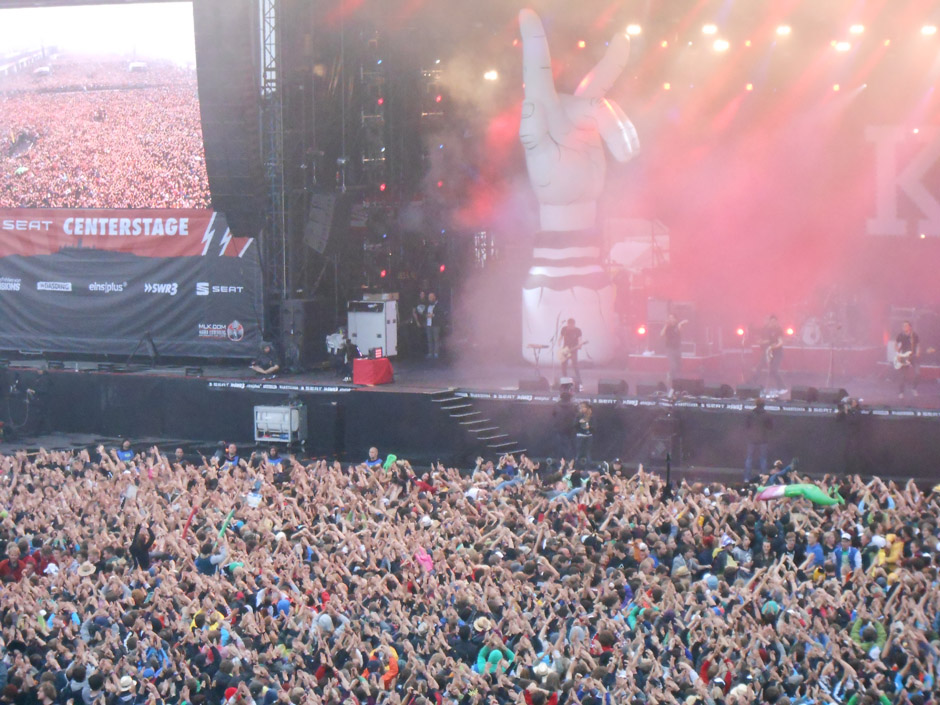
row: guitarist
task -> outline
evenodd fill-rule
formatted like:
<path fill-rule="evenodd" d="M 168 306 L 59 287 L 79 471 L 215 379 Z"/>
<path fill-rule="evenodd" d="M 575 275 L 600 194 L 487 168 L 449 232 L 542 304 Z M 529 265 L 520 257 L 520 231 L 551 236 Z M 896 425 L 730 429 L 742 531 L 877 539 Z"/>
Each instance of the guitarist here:
<path fill-rule="evenodd" d="M 763 372 L 766 368 L 768 375 L 768 381 L 773 383 L 776 390 L 783 390 L 784 386 L 779 372 L 782 361 L 784 334 L 776 316 L 772 313 L 768 318 L 760 333 L 760 342 L 761 352 L 754 375 L 754 383 L 759 382 Z"/>
<path fill-rule="evenodd" d="M 902 321 L 902 331 L 896 336 L 896 358 L 895 365 L 898 369 L 899 385 L 899 398 L 904 399 L 906 387 L 910 387 L 913 396 L 918 396 L 917 388 L 919 380 L 918 359 L 920 355 L 919 336 L 914 330 L 910 321 Z"/>
<path fill-rule="evenodd" d="M 561 361 L 561 377 L 569 377 L 568 368 L 569 361 L 571 363 L 572 371 L 572 376 L 574 380 L 576 390 L 580 390 L 581 380 L 578 359 L 578 352 L 583 343 L 581 342 L 582 332 L 575 324 L 575 318 L 569 318 L 566 325 L 560 330 L 559 343 L 561 347 L 560 355 Z"/>

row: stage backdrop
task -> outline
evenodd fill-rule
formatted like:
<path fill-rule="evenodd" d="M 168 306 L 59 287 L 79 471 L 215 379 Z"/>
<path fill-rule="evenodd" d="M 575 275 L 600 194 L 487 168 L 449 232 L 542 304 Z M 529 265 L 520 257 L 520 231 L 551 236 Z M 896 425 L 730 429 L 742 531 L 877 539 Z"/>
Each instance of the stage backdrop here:
<path fill-rule="evenodd" d="M 233 238 L 223 215 L 207 210 L 132 210 L 0 209 L 0 349 L 69 353 L 129 354 L 144 336 L 151 334 L 159 355 L 238 358 L 254 356 L 260 346 L 262 321 L 262 284 L 257 242 L 254 238 Z"/>

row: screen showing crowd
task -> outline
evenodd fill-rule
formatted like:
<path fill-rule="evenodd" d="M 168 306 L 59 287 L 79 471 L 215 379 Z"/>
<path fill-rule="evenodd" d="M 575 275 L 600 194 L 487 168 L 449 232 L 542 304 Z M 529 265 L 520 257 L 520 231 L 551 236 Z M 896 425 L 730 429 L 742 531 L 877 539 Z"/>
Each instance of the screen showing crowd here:
<path fill-rule="evenodd" d="M 0 10 L 0 208 L 209 208 L 210 200 L 203 145 L 196 75 L 192 6 L 190 2 L 108 6 L 56 7 Z"/>

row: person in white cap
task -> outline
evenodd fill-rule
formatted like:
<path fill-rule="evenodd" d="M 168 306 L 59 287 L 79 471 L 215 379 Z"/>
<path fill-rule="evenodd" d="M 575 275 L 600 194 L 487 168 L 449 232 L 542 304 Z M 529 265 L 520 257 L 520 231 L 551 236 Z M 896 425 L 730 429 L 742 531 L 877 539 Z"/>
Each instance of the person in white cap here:
<path fill-rule="evenodd" d="M 862 563 L 861 554 L 858 549 L 852 546 L 852 536 L 846 532 L 842 532 L 840 545 L 835 548 L 834 552 L 836 576 L 841 580 L 846 580 L 849 573 L 853 573 L 862 569 Z"/>

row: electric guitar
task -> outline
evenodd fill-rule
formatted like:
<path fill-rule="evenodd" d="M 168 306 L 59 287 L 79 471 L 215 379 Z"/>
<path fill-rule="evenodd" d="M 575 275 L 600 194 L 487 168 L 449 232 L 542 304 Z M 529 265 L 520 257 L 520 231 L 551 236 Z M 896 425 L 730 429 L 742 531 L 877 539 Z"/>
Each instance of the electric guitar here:
<path fill-rule="evenodd" d="M 588 343 L 590 341 L 583 341 L 572 347 L 565 346 L 560 349 L 559 358 L 561 362 L 566 362 L 572 358 L 575 352 Z"/>
<path fill-rule="evenodd" d="M 893 365 L 896 370 L 899 370 L 912 364 L 912 359 L 913 351 L 908 351 L 903 353 L 897 352 L 894 360 Z M 932 354 L 936 352 L 936 348 L 930 347 L 926 349 L 926 354 Z"/>
<path fill-rule="evenodd" d="M 897 353 L 893 363 L 895 369 L 898 370 L 911 365 L 911 358 L 914 351 L 910 351 Z"/>

